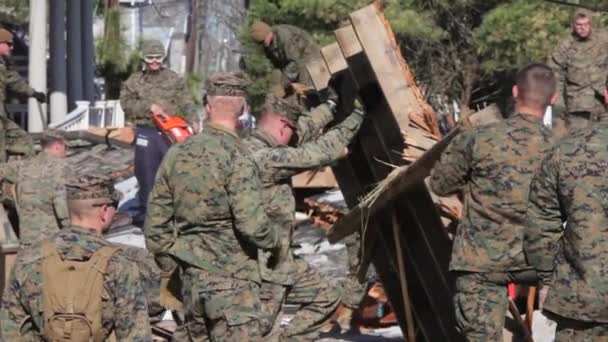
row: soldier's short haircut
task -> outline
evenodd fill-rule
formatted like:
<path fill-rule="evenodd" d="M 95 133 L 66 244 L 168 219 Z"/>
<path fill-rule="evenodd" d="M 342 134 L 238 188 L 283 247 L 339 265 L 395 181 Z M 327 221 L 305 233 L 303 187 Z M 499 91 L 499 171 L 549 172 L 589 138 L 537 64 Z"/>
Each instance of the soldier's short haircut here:
<path fill-rule="evenodd" d="M 547 65 L 539 63 L 531 64 L 519 71 L 516 77 L 516 82 L 519 92 L 518 97 L 520 101 L 529 106 L 539 108 L 543 108 L 549 105 L 553 96 L 556 94 L 557 87 L 557 83 L 555 75 L 552 69 Z"/>
<path fill-rule="evenodd" d="M 574 21 L 585 18 L 591 19 L 592 17 L 592 13 L 587 10 L 583 9 L 581 9 L 576 11 L 574 17 Z"/>
<path fill-rule="evenodd" d="M 219 112 L 224 115 L 231 114 L 234 118 L 238 118 L 242 113 L 243 108 L 246 103 L 244 97 L 224 96 L 208 96 L 206 101 L 209 105 L 213 107 Z M 214 116 L 212 113 L 207 113 L 208 117 Z"/>
<path fill-rule="evenodd" d="M 51 146 L 55 144 L 65 144 L 65 140 L 62 136 L 53 134 L 43 134 L 40 139 L 40 144 L 43 149 Z"/>

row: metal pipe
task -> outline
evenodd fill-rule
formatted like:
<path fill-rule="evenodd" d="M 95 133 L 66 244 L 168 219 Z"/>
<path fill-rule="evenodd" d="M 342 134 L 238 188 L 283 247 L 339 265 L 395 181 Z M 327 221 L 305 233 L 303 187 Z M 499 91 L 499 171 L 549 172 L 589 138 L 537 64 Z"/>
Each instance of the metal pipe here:
<path fill-rule="evenodd" d="M 66 10 L 66 5 L 65 0 L 54 0 L 50 9 L 50 42 L 49 46 L 50 54 L 50 64 L 51 68 L 50 72 L 51 80 L 50 84 L 51 88 L 50 99 L 50 122 L 60 122 L 67 115 L 67 69 L 66 52 L 67 48 L 66 43 L 66 24 L 65 20 Z"/>
<path fill-rule="evenodd" d="M 93 29 L 93 22 L 94 0 L 82 0 L 81 5 L 81 17 L 82 61 L 82 73 L 83 95 L 83 99 L 92 102 L 95 100 L 95 86 L 94 82 L 95 74 L 95 53 Z"/>
<path fill-rule="evenodd" d="M 69 110 L 73 110 L 76 106 L 76 101 L 83 100 L 82 61 L 82 46 L 81 21 L 80 17 L 81 13 L 81 0 L 68 0 L 67 5 L 67 51 L 68 73 L 68 106 Z"/>

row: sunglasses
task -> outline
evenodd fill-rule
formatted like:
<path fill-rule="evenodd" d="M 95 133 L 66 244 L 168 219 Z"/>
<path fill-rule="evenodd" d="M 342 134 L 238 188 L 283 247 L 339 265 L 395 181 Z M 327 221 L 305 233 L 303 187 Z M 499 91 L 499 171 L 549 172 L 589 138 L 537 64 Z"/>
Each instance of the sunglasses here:
<path fill-rule="evenodd" d="M 144 60 L 146 63 L 150 63 L 157 62 L 159 63 L 163 61 L 165 57 L 162 55 L 147 55 L 149 56 L 144 56 Z"/>

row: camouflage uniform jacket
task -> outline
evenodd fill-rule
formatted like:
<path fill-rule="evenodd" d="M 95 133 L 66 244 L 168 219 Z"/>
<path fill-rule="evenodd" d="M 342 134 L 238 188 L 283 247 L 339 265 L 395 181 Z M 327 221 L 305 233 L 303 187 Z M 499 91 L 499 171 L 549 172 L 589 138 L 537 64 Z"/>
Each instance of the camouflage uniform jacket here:
<path fill-rule="evenodd" d="M 2 310 L 0 314 L 2 337 L 8 341 L 42 341 L 40 334 L 44 328 L 42 306 L 42 260 L 41 245 L 38 243 L 19 252 L 10 280 L 2 300 Z M 105 280 L 106 293 L 102 296 L 102 324 L 106 337 L 113 331 L 118 341 L 152 341 L 145 296 L 139 281 L 136 265 L 125 258 L 120 250 L 110 259 Z M 70 260 L 87 260 L 100 248 L 111 244 L 104 240 L 93 231 L 79 227 L 72 226 L 63 229 L 50 238 L 56 244 L 59 254 L 64 258 Z"/>
<path fill-rule="evenodd" d="M 156 263 L 153 255 L 147 249 L 115 243 L 122 251 L 124 257 L 136 265 L 140 276 L 140 283 L 144 291 L 146 297 L 150 320 L 152 324 L 162 319 L 162 315 L 165 311 L 163 306 L 161 304 L 160 298 L 161 272 L 159 267 Z"/>
<path fill-rule="evenodd" d="M 344 150 L 357 132 L 363 120 L 362 115 L 352 114 L 341 123 L 317 139 L 306 142 L 297 147 L 293 147 L 278 145 L 272 137 L 261 130 L 257 130 L 246 140 L 246 144 L 260 170 L 264 191 L 263 195 L 266 213 L 275 225 L 281 228 L 281 237 L 283 248 L 287 249 L 291 244 L 292 235 L 295 224 L 295 200 L 291 186 L 291 177 L 301 172 L 320 166 L 326 165 L 334 161 L 344 154 Z M 279 265 L 278 273 L 270 274 L 261 264 L 264 280 L 288 285 L 291 280 L 289 264 Z"/>
<path fill-rule="evenodd" d="M 8 59 L 4 57 L 0 57 L 0 116 L 6 116 L 5 108 L 4 106 L 7 101 L 7 91 L 9 90 L 21 95 L 31 96 L 34 94 L 34 90 L 29 85 L 27 81 L 18 74 Z"/>
<path fill-rule="evenodd" d="M 463 194 L 464 202 L 463 215 L 454 240 L 450 270 L 477 272 L 501 272 L 528 268 L 523 253 L 523 230 L 530 182 L 542 159 L 543 154 L 551 145 L 551 132 L 544 126 L 541 119 L 526 114 L 517 114 L 499 123 L 481 127 L 461 133 L 452 141 L 431 173 L 430 186 L 437 195 L 442 196 L 459 192 Z"/>
<path fill-rule="evenodd" d="M 0 166 L 0 180 L 11 183 L 15 185 L 15 203 L 19 220 L 20 241 L 22 245 L 30 245 L 56 233 L 60 228 L 68 223 L 69 217 L 66 200 L 66 195 L 64 183 L 65 179 L 65 161 L 42 152 L 32 159 L 15 161 Z"/>
<path fill-rule="evenodd" d="M 563 96 L 568 112 L 580 112 L 585 111 L 597 114 L 604 110 L 603 99 L 603 92 L 605 88 L 608 66 L 608 33 L 603 31 L 594 31 L 588 40 L 580 40 L 573 34 L 566 38 L 553 52 L 548 63 L 557 74 L 559 94 Z"/>
<path fill-rule="evenodd" d="M 203 132 L 182 143 L 172 146 L 163 160 L 156 176 L 156 182 L 150 196 L 144 230 L 148 249 L 154 253 L 163 271 L 171 271 L 175 265 L 172 258 L 223 277 L 261 282 L 257 261 L 257 249 L 268 250 L 276 248 L 279 242 L 279 231 L 268 219 L 264 211 L 264 202 L 260 200 L 262 188 L 257 167 L 236 134 L 213 124 L 208 124 Z"/>
<path fill-rule="evenodd" d="M 297 82 L 312 87 L 313 84 L 306 68 L 306 64 L 311 61 L 321 57 L 319 46 L 313 37 L 306 31 L 297 27 L 289 25 L 277 25 L 272 27 L 273 35 L 273 39 L 271 45 L 265 48 L 266 53 L 274 65 L 282 71 L 283 76 L 281 83 L 285 88 L 291 83 Z"/>
<path fill-rule="evenodd" d="M 123 83 L 120 95 L 120 103 L 128 121 L 135 125 L 143 125 L 154 126 L 151 118 L 150 109 L 151 105 L 155 103 L 161 106 L 167 114 L 174 115 L 179 115 L 187 118 L 196 115 L 193 101 L 191 98 L 183 80 L 178 74 L 171 70 L 167 69 L 163 69 L 157 72 L 140 71 L 133 74 Z"/>
<path fill-rule="evenodd" d="M 0 116 L 0 164 L 5 163 L 8 159 L 9 155 L 14 154 L 30 157 L 34 155 L 33 141 L 27 132 L 26 132 L 14 122 L 5 116 Z"/>
<path fill-rule="evenodd" d="M 544 307 L 545 309 L 565 317 L 578 320 L 608 323 L 608 283 L 606 279 L 608 272 L 608 211 L 608 149 L 608 125 L 603 122 L 592 128 L 576 132 L 562 139 L 546 156 L 533 180 L 531 185 L 524 244 L 527 260 L 539 271 L 553 273 Z"/>

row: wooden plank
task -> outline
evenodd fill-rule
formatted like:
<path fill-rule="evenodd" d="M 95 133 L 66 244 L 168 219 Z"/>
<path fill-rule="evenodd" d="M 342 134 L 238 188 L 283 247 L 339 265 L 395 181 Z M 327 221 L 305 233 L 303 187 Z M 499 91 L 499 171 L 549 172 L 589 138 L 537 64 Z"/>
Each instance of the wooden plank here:
<path fill-rule="evenodd" d="M 310 171 L 303 172 L 297 175 L 292 177 L 292 188 L 334 188 L 338 186 L 336 179 L 330 167 L 324 167 L 318 170 Z"/>
<path fill-rule="evenodd" d="M 354 56 L 363 52 L 363 48 L 360 43 L 356 34 L 353 27 L 350 25 L 337 29 L 334 33 L 337 41 L 344 57 L 349 58 Z"/>
<path fill-rule="evenodd" d="M 328 86 L 331 75 L 323 59 L 315 59 L 307 64 L 307 69 L 312 81 L 315 88 L 321 90 L 319 89 L 324 89 Z"/>
<path fill-rule="evenodd" d="M 387 31 L 383 19 L 376 6 L 372 4 L 350 14 L 352 24 L 363 49 L 369 61 L 388 104 L 399 125 L 404 131 L 409 122 L 409 113 L 423 111 L 409 86 L 401 63 L 402 58 L 398 47 L 394 46 L 392 40 Z"/>
<path fill-rule="evenodd" d="M 321 53 L 331 75 L 337 74 L 344 71 L 348 69 L 348 65 L 340 47 L 337 42 L 331 44 L 322 48 Z"/>

